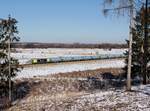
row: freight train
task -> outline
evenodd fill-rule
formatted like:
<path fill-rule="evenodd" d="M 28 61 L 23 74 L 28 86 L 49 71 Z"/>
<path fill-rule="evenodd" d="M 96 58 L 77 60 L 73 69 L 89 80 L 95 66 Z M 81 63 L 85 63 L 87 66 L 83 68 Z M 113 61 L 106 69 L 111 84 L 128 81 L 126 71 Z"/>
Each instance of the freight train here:
<path fill-rule="evenodd" d="M 30 60 L 31 64 L 40 64 L 53 63 L 66 62 L 79 61 L 92 60 L 107 59 L 119 58 L 123 58 L 125 56 L 121 55 L 115 55 L 117 54 L 114 55 L 110 54 L 112 55 L 108 55 L 104 54 L 106 55 L 92 56 L 72 56 L 62 57 L 64 56 L 58 57 L 44 58 L 34 58 Z"/>

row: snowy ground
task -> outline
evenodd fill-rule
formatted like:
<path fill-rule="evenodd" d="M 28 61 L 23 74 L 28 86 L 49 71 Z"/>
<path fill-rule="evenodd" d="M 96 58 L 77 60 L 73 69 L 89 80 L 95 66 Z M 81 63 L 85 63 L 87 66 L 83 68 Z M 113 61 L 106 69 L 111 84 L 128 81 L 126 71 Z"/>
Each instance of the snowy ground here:
<path fill-rule="evenodd" d="M 37 65 L 29 67 L 25 67 L 20 73 L 19 71 L 17 78 L 29 78 L 34 76 L 38 76 L 54 74 L 68 72 L 79 71 L 92 70 L 102 68 L 121 68 L 125 66 L 124 59 L 119 59 L 117 60 L 114 59 L 110 60 L 95 60 L 87 61 L 73 62 L 61 63 L 57 63 L 45 65 Z"/>
<path fill-rule="evenodd" d="M 96 92 L 96 93 L 84 96 L 82 96 L 79 100 L 84 102 L 88 100 L 95 106 L 90 105 L 93 107 L 95 107 L 100 110 L 101 108 L 101 111 L 119 111 L 150 111 L 150 85 L 145 86 L 141 85 L 142 86 L 135 86 L 131 89 L 134 91 L 130 92 L 126 92 L 125 90 L 116 90 L 100 92 Z"/>
<path fill-rule="evenodd" d="M 132 87 L 132 92 L 128 92 L 124 89 L 126 88 L 117 89 L 113 88 L 104 90 L 99 89 L 87 90 L 84 91 L 84 89 L 80 91 L 78 85 L 80 86 L 80 85 L 79 81 L 73 81 L 69 80 L 67 81 L 62 79 L 58 80 L 48 80 L 48 78 L 43 79 L 45 80 L 37 80 L 36 79 L 34 84 L 38 86 L 34 87 L 32 85 L 32 89 L 28 96 L 19 101 L 13 106 L 8 110 L 11 111 L 21 111 L 19 110 L 27 111 L 31 110 L 32 111 L 80 111 L 150 111 L 150 85 L 144 85 L 136 86 Z M 34 80 L 30 80 L 33 82 Z"/>
<path fill-rule="evenodd" d="M 19 59 L 20 64 L 24 64 L 29 62 L 32 58 L 47 58 L 60 57 L 81 56 L 89 56 L 93 55 L 91 56 L 107 55 L 114 55 L 118 56 L 123 55 L 123 53 L 128 49 L 114 49 L 110 50 L 102 49 L 81 49 L 83 48 L 79 49 L 75 49 L 71 48 L 70 49 L 66 48 L 51 48 L 45 49 L 35 48 L 33 49 L 16 49 L 16 52 L 12 52 L 11 55 L 13 57 Z"/>

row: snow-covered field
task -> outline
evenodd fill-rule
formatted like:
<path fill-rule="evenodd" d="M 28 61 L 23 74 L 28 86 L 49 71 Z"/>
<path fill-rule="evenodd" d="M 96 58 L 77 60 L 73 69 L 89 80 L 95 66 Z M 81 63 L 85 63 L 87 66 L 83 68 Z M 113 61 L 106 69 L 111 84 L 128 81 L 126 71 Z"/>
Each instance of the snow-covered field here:
<path fill-rule="evenodd" d="M 22 71 L 21 69 L 21 72 L 18 72 L 18 74 L 17 78 L 38 76 L 54 74 L 61 73 L 69 72 L 78 71 L 92 70 L 102 68 L 120 68 L 125 66 L 124 61 L 123 59 L 120 59 L 116 60 L 100 60 L 84 61 L 76 62 L 56 63 L 44 65 L 37 65 L 29 67 L 24 67 Z M 128 49 L 113 49 L 109 50 L 103 49 L 77 49 L 59 48 L 52 48 L 44 49 L 36 48 L 34 49 L 16 49 L 16 51 L 11 53 L 11 56 L 15 58 L 19 59 L 20 64 L 25 64 L 31 60 L 33 58 L 44 58 L 61 57 L 65 57 L 78 56 L 76 57 L 83 56 L 88 56 L 107 55 L 123 55 L 123 53 Z"/>
<path fill-rule="evenodd" d="M 123 55 L 123 53 L 128 49 L 113 49 L 109 50 L 103 49 L 81 49 L 83 48 L 79 49 L 75 49 L 71 48 L 70 49 L 66 48 L 50 48 L 44 49 L 36 48 L 34 49 L 16 49 L 16 52 L 12 52 L 11 55 L 13 57 L 19 59 L 20 64 L 24 64 L 28 63 L 31 59 L 36 58 L 46 58 L 63 57 L 69 57 L 74 56 L 72 57 L 79 56 L 77 57 L 82 56 L 97 56 L 104 55 L 102 56 L 109 55 L 114 55 L 119 56 Z"/>
<path fill-rule="evenodd" d="M 116 60 L 117 59 L 114 59 L 110 60 L 99 60 L 87 61 L 77 62 L 57 63 L 45 65 L 37 65 L 29 67 L 25 67 L 20 73 L 19 71 L 17 78 L 27 77 L 28 78 L 35 76 L 40 76 L 54 74 L 68 72 L 79 71 L 92 70 L 102 68 L 121 68 L 125 66 L 124 59 L 120 59 Z"/>

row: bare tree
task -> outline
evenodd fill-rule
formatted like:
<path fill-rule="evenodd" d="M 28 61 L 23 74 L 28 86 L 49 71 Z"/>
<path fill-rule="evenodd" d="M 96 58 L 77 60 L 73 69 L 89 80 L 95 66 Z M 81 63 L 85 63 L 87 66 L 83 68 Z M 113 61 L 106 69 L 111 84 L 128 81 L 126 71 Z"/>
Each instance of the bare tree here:
<path fill-rule="evenodd" d="M 136 9 L 140 7 L 141 3 L 143 5 L 145 2 L 144 2 L 145 0 L 104 0 L 104 9 L 103 11 L 105 16 L 106 14 L 107 16 L 108 12 L 113 12 L 117 13 L 117 15 L 121 16 L 119 15 L 129 14 L 130 20 L 130 26 L 129 41 L 129 46 L 128 61 L 127 79 L 127 90 L 131 90 L 131 66 L 132 62 L 131 64 L 132 58 L 132 29 L 134 26 L 134 17 Z M 145 82 L 146 72 L 147 74 L 146 64 L 143 65 L 144 70 L 143 75 L 144 80 Z M 146 60 L 146 55 L 147 49 L 146 45 L 147 46 L 146 44 L 144 50 L 145 48 L 145 59 L 144 57 L 143 62 L 147 61 Z M 145 39 L 147 35 L 146 34 L 146 29 L 145 32 Z M 147 38 L 145 41 L 145 45 L 147 42 Z M 105 7 L 109 6 L 109 8 L 108 9 Z M 148 0 L 146 0 L 146 2 L 147 3 Z M 147 19 L 146 17 L 148 16 L 146 16 L 145 19 Z M 148 14 L 144 14 L 146 15 Z"/>

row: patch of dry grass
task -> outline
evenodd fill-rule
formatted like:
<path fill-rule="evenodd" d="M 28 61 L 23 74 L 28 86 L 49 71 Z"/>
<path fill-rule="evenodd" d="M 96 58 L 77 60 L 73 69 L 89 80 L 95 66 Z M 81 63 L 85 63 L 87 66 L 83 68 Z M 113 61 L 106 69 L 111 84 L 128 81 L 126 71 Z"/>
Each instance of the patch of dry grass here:
<path fill-rule="evenodd" d="M 6 110 L 9 111 L 63 111 L 100 111 L 104 111 L 102 110 L 107 108 L 101 106 L 97 106 L 98 101 L 97 100 L 95 96 L 94 99 L 89 99 L 83 98 L 82 100 L 82 97 L 94 93 L 94 91 L 102 89 L 104 84 L 101 84 L 101 82 L 90 81 L 86 78 L 89 77 L 99 77 L 99 80 L 101 76 L 100 75 L 102 74 L 109 71 L 111 73 L 115 75 L 121 74 L 122 70 L 120 69 L 100 69 L 96 70 L 82 71 L 76 72 L 59 74 L 45 77 L 40 77 L 32 78 L 28 79 L 16 80 L 16 83 L 19 84 L 26 83 L 22 85 L 18 85 L 18 89 L 19 89 L 16 95 L 21 95 L 23 89 L 27 93 L 21 98 L 16 99 L 13 103 L 13 106 Z"/>
<path fill-rule="evenodd" d="M 49 76 L 56 77 L 68 77 L 79 78 L 82 77 L 80 78 L 85 77 L 97 77 L 101 75 L 102 74 L 107 73 L 111 73 L 113 75 L 119 75 L 123 73 L 124 73 L 123 69 L 119 68 L 101 68 L 99 69 L 93 70 L 81 71 L 77 71 L 65 73 L 61 73 L 52 75 Z"/>

